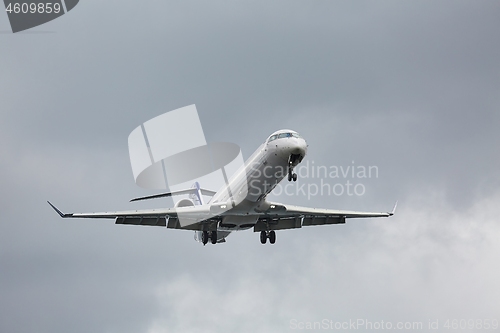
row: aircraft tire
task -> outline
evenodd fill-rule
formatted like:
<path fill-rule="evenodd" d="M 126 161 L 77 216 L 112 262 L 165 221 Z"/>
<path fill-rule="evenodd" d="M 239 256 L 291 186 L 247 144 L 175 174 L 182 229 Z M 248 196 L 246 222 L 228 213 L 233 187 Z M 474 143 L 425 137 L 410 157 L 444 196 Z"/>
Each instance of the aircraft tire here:
<path fill-rule="evenodd" d="M 269 233 L 269 238 L 270 244 L 274 244 L 276 240 L 276 234 L 274 230 L 271 230 Z"/>
<path fill-rule="evenodd" d="M 260 236 L 260 240 L 262 244 L 265 244 L 267 240 L 267 236 L 265 231 L 261 231 Z"/>

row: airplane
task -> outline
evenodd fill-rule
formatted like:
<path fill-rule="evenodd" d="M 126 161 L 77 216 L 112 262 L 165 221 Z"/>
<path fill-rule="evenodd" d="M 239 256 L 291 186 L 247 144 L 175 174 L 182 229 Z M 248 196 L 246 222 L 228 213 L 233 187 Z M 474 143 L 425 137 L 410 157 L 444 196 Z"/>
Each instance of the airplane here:
<path fill-rule="evenodd" d="M 135 201 L 189 194 L 189 198 L 181 199 L 171 208 L 94 213 L 64 213 L 48 201 L 49 205 L 63 218 L 115 219 L 115 224 L 121 224 L 164 227 L 174 229 L 195 230 L 195 240 L 205 245 L 210 241 L 212 244 L 223 243 L 231 232 L 252 229 L 260 234 L 260 242 L 265 245 L 268 239 L 270 244 L 276 243 L 276 230 L 296 229 L 308 226 L 343 224 L 350 218 L 365 218 L 388 217 L 394 215 L 397 203 L 391 212 L 365 212 L 341 210 L 310 208 L 266 201 L 267 196 L 285 177 L 290 181 L 297 181 L 297 175 L 293 170 L 305 157 L 308 145 L 305 140 L 296 131 L 284 129 L 272 133 L 267 139 L 251 156 L 237 172 L 216 192 L 201 188 L 198 182 L 193 183 L 193 188 L 136 198 L 130 201 Z M 203 196 L 211 196 L 210 200 L 205 204 Z"/>

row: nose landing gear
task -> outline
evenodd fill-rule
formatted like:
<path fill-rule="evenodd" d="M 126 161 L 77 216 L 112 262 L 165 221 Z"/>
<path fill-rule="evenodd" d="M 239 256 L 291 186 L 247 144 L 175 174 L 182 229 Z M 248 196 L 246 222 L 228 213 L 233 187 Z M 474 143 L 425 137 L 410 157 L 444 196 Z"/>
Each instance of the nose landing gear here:
<path fill-rule="evenodd" d="M 298 164 L 302 159 L 302 156 L 298 154 L 291 154 L 288 161 L 288 181 L 297 181 L 297 174 L 293 172 L 294 165 Z"/>

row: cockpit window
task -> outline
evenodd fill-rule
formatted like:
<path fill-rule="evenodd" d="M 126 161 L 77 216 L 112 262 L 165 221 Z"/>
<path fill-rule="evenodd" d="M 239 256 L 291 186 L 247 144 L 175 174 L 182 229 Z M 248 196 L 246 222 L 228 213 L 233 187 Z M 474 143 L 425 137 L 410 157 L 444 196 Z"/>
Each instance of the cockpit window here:
<path fill-rule="evenodd" d="M 269 138 L 268 142 L 270 142 L 278 138 L 278 135 L 273 135 Z"/>
<path fill-rule="evenodd" d="M 277 139 L 293 137 L 297 138 L 301 138 L 301 136 L 297 133 L 279 133 L 281 134 L 276 134 L 271 136 L 268 141 L 268 143 Z"/>

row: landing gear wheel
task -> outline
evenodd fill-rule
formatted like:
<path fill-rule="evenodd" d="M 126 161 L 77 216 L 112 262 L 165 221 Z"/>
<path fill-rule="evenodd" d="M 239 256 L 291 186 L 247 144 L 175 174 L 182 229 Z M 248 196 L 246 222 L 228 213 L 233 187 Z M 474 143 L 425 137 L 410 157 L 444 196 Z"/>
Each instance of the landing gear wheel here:
<path fill-rule="evenodd" d="M 211 242 L 212 244 L 216 244 L 217 242 L 217 230 L 216 232 L 215 230 L 211 232 Z"/>
<path fill-rule="evenodd" d="M 267 236 L 265 231 L 261 231 L 260 236 L 260 240 L 262 244 L 265 244 L 267 240 Z"/>
<path fill-rule="evenodd" d="M 293 177 L 291 172 L 289 172 L 288 175 L 288 181 L 292 181 Z"/>
<path fill-rule="evenodd" d="M 203 245 L 206 245 L 208 242 L 208 231 L 203 231 L 202 234 L 202 241 Z"/>
<path fill-rule="evenodd" d="M 276 240 L 276 234 L 274 230 L 271 230 L 269 233 L 269 240 L 271 244 L 274 244 Z"/>
<path fill-rule="evenodd" d="M 295 173 L 293 173 L 292 178 L 295 183 L 297 180 L 297 174 Z"/>

